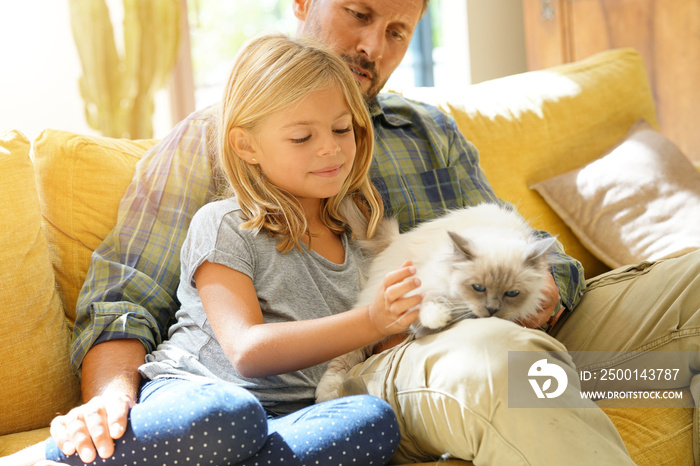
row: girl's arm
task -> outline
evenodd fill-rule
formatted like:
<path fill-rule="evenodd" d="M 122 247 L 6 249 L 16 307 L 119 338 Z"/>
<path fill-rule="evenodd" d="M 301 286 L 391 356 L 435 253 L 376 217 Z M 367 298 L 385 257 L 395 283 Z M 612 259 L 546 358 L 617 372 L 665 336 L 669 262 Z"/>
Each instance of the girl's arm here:
<path fill-rule="evenodd" d="M 247 275 L 217 263 L 205 262 L 195 271 L 194 278 L 205 312 L 214 332 L 226 355 L 238 372 L 245 377 L 263 377 L 282 374 L 310 367 L 327 361 L 340 355 L 377 341 L 388 335 L 404 332 L 418 316 L 417 312 L 405 312 L 421 303 L 422 295 L 404 296 L 420 286 L 413 267 L 409 261 L 387 275 L 372 304 L 335 315 L 312 320 L 278 323 L 264 323 L 263 316 L 252 281 Z"/>

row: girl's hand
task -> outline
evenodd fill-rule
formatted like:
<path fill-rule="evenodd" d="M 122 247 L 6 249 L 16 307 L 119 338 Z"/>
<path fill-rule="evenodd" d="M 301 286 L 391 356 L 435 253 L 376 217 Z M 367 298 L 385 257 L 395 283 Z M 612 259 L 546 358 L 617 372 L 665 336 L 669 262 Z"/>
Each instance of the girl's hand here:
<path fill-rule="evenodd" d="M 418 317 L 417 306 L 421 303 L 423 298 L 422 294 L 413 294 L 408 296 L 406 295 L 420 287 L 420 280 L 415 277 L 416 270 L 411 261 L 406 261 L 401 267 L 387 274 L 373 301 L 368 307 L 370 319 L 375 327 L 381 334 L 386 336 L 404 332 Z"/>

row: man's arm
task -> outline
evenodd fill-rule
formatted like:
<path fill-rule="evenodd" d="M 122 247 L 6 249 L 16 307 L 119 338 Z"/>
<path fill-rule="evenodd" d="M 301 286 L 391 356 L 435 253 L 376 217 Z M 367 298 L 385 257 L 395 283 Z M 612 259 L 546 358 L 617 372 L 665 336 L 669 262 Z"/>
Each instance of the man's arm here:
<path fill-rule="evenodd" d="M 72 361 L 75 371 L 79 371 L 87 351 L 95 345 L 109 340 L 134 338 L 140 340 L 148 352 L 152 350 L 167 333 L 167 329 L 179 305 L 175 297 L 179 280 L 180 248 L 186 235 L 190 220 L 196 211 L 212 197 L 216 185 L 212 178 L 211 153 L 216 124 L 216 108 L 210 107 L 189 117 L 178 125 L 162 140 L 150 149 L 137 164 L 134 176 L 120 203 L 116 225 L 93 254 L 85 283 L 78 298 L 72 350 Z"/>
<path fill-rule="evenodd" d="M 87 352 L 83 362 L 83 372 L 82 391 L 84 404 L 75 408 L 65 415 L 56 417 L 51 424 L 51 435 L 60 449 L 67 455 L 78 452 L 81 459 L 87 463 L 94 461 L 96 457 L 109 458 L 114 452 L 114 439 L 120 438 L 126 430 L 129 411 L 137 399 L 141 378 L 137 369 L 144 361 L 146 351 L 139 340 L 130 339 L 126 340 L 114 340 L 96 345 Z"/>
<path fill-rule="evenodd" d="M 130 339 L 114 340 L 95 345 L 86 355 L 83 362 L 81 387 L 84 404 L 95 397 L 112 393 L 128 396 L 135 401 L 138 399 L 138 391 L 141 380 L 138 370 L 139 366 L 143 364 L 146 354 L 145 349 L 139 340 Z"/>
<path fill-rule="evenodd" d="M 215 109 L 211 108 L 190 116 L 144 155 L 137 165 L 134 177 L 121 201 L 116 225 L 93 254 L 85 283 L 78 298 L 71 354 L 74 368 L 82 377 L 83 405 L 54 421 L 51 433 L 67 455 L 78 450 L 84 461 L 95 455 L 95 442 L 102 457 L 113 450 L 112 439 L 122 435 L 127 412 L 137 398 L 140 379 L 138 369 L 147 354 L 165 337 L 179 305 L 175 296 L 179 280 L 180 249 L 192 217 L 197 210 L 213 196 L 216 185 L 212 178 L 210 148 L 215 147 L 212 140 L 215 127 Z M 70 430 L 65 430 L 66 422 L 72 422 Z"/>
<path fill-rule="evenodd" d="M 137 164 L 135 174 L 120 203 L 116 225 L 92 255 L 87 277 L 78 297 L 71 355 L 74 371 L 79 372 L 86 352 L 96 344 L 115 339 L 139 339 L 149 353 L 165 336 L 179 304 L 175 297 L 180 275 L 180 248 L 186 236 L 189 223 L 194 213 L 214 195 L 215 185 L 212 176 L 210 148 L 213 131 L 216 125 L 213 108 L 192 115 L 182 122 L 165 138 L 149 150 Z"/>
<path fill-rule="evenodd" d="M 550 255 L 550 271 L 560 292 L 560 311 L 573 311 L 576 306 L 579 302 L 586 287 L 583 266 L 579 261 L 566 254 L 562 244 L 557 241 L 555 252 Z M 550 324 L 549 330 L 562 313 L 558 313 Z M 548 233 L 539 231 L 539 236 L 552 236 Z"/>

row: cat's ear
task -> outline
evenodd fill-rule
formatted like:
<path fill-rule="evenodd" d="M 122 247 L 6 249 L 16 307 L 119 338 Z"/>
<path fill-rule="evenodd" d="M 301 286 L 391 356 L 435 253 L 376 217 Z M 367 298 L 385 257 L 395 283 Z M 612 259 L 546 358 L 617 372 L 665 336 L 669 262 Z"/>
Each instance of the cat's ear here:
<path fill-rule="evenodd" d="M 553 251 L 557 242 L 556 237 L 546 237 L 548 238 L 539 239 L 530 244 L 528 250 L 525 260 L 525 263 L 530 266 L 535 266 L 537 263 L 546 258 L 547 254 Z"/>
<path fill-rule="evenodd" d="M 475 256 L 472 250 L 472 246 L 470 241 L 466 238 L 452 231 L 447 232 L 451 239 L 455 248 L 454 251 L 462 257 L 462 256 L 469 260 L 473 260 Z"/>

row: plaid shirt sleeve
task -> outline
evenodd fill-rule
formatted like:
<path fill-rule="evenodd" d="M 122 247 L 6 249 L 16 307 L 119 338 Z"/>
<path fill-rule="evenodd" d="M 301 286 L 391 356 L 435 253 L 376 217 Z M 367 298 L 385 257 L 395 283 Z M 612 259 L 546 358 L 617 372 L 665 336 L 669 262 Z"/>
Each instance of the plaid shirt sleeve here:
<path fill-rule="evenodd" d="M 165 336 L 179 306 L 175 296 L 180 274 L 180 248 L 186 235 L 191 218 L 198 209 L 213 196 L 214 188 L 210 159 L 211 131 L 215 126 L 213 121 L 215 108 L 211 107 L 192 115 L 182 122 L 164 139 L 148 151 L 137 164 L 134 177 L 121 201 L 116 226 L 92 255 L 87 277 L 78 298 L 71 354 L 71 360 L 74 370 L 79 371 L 84 356 L 93 345 L 108 340 L 128 338 L 138 338 L 150 353 Z"/>
<path fill-rule="evenodd" d="M 398 217 L 403 230 L 444 213 L 446 209 L 453 209 L 485 202 L 506 203 L 497 197 L 479 165 L 479 154 L 477 148 L 467 140 L 457 127 L 453 118 L 431 106 L 411 101 L 395 94 L 381 94 L 371 110 L 375 131 L 375 163 L 372 174 L 373 180 L 383 197 L 387 212 Z M 573 310 L 582 295 L 585 285 L 582 265 L 576 260 L 565 254 L 561 244 L 557 243 L 558 250 L 554 256 L 551 271 L 560 291 L 561 301 L 551 322 L 555 321 L 564 309 Z M 545 232 L 537 232 L 541 236 L 551 236 Z"/>

